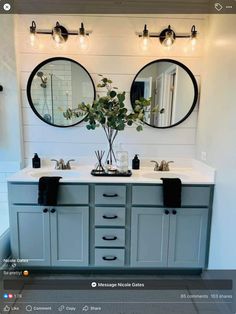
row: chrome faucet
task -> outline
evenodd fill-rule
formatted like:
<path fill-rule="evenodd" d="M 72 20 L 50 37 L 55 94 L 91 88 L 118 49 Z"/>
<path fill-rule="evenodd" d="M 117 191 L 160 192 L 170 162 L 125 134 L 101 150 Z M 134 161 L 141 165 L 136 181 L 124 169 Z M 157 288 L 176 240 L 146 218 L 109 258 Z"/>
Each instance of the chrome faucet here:
<path fill-rule="evenodd" d="M 168 162 L 164 160 L 161 161 L 160 166 L 159 163 L 157 161 L 153 161 L 153 159 L 151 162 L 155 163 L 154 170 L 155 171 L 170 171 L 169 164 L 175 162 L 173 161 L 168 161 Z"/>
<path fill-rule="evenodd" d="M 71 159 L 66 162 L 68 163 L 65 163 L 63 159 L 59 159 L 59 161 L 55 159 L 51 159 L 51 161 L 55 161 L 56 162 L 55 169 L 58 170 L 70 170 L 71 168 L 70 162 L 72 161 L 76 161 L 73 159 Z"/>

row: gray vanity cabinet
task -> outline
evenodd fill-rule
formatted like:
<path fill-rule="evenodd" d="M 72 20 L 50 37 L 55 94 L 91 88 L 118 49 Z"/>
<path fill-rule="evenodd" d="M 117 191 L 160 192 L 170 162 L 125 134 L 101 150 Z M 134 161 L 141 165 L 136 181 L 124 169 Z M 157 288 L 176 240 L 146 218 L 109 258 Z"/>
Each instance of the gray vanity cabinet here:
<path fill-rule="evenodd" d="M 88 266 L 88 243 L 89 221 L 89 211 L 88 207 L 62 207 L 57 207 L 52 209 L 53 213 L 50 213 L 51 247 L 51 262 L 52 266 Z"/>
<path fill-rule="evenodd" d="M 11 207 L 11 243 L 12 257 L 20 259 L 26 259 L 29 261 L 25 263 L 28 266 L 46 266 L 50 265 L 50 231 L 49 212 L 44 212 L 44 208 L 40 206 L 15 205 Z"/>
<path fill-rule="evenodd" d="M 212 207 L 213 185 L 182 185 L 182 208 L 165 208 L 163 201 L 163 192 L 161 184 L 117 183 L 60 183 L 58 195 L 58 206 L 37 206 L 38 188 L 38 183 L 16 182 L 9 182 L 8 187 L 12 258 L 29 260 L 20 266 L 71 267 L 94 269 L 118 268 L 127 269 L 201 269 L 206 268 L 209 245 L 210 229 Z"/>
<path fill-rule="evenodd" d="M 10 224 L 11 228 L 11 241 L 12 257 L 29 260 L 24 264 L 27 266 L 64 266 L 73 267 L 88 266 L 89 246 L 89 189 L 88 185 L 78 184 L 64 184 L 60 185 L 58 199 L 58 206 L 41 206 L 37 205 L 38 195 L 38 184 L 19 184 L 9 183 Z"/>
<path fill-rule="evenodd" d="M 131 222 L 132 226 L 131 231 L 131 265 L 137 267 L 166 267 L 167 263 L 168 243 L 169 221 L 169 216 L 165 215 L 163 209 L 159 208 L 132 208 L 132 213 Z"/>
<path fill-rule="evenodd" d="M 186 208 L 172 209 L 150 208 L 132 208 L 131 250 L 131 265 L 138 267 L 158 267 L 181 268 L 203 268 L 205 263 L 208 217 L 208 209 L 204 208 Z"/>
<path fill-rule="evenodd" d="M 181 208 L 170 211 L 170 223 L 168 259 L 168 267 L 177 268 L 203 268 L 205 264 L 206 246 L 207 233 L 208 217 L 208 209 L 204 208 Z"/>
<path fill-rule="evenodd" d="M 163 203 L 162 190 L 162 185 L 140 185 L 132 185 L 131 233 L 131 265 L 138 267 L 163 267 L 171 269 L 186 268 L 204 268 L 207 262 L 207 250 L 211 213 L 213 186 L 201 185 L 183 185 L 182 190 L 182 208 L 165 208 Z"/>
<path fill-rule="evenodd" d="M 29 261 L 25 264 L 28 266 L 84 266 L 88 265 L 88 213 L 89 211 L 87 207 L 59 207 L 47 208 L 39 206 L 17 205 L 12 207 L 12 224 L 13 228 L 12 235 L 12 256 Z"/>

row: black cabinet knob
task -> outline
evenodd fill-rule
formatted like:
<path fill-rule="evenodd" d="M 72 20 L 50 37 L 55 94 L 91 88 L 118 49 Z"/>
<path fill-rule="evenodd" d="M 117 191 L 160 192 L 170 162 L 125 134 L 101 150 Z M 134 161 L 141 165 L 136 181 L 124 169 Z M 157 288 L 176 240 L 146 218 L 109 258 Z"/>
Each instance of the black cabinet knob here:
<path fill-rule="evenodd" d="M 54 209 L 55 208 L 51 209 L 51 213 L 55 213 L 57 211 Z"/>
<path fill-rule="evenodd" d="M 43 213 L 47 213 L 48 211 L 48 209 L 46 207 L 44 210 L 43 208 Z"/>
<path fill-rule="evenodd" d="M 175 211 L 174 209 L 172 212 L 173 215 L 176 215 L 177 213 L 176 209 Z"/>
<path fill-rule="evenodd" d="M 169 210 L 165 210 L 165 214 L 168 215 L 169 215 Z"/>

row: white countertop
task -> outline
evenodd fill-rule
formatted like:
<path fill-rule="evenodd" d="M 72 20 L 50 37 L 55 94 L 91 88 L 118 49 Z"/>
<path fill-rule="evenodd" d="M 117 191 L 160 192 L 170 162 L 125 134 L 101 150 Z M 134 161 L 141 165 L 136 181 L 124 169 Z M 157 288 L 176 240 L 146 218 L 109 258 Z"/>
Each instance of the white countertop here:
<path fill-rule="evenodd" d="M 34 183 L 38 182 L 40 177 L 49 175 L 56 176 L 62 176 L 60 182 L 71 183 L 116 183 L 161 184 L 162 182 L 161 178 L 180 178 L 183 184 L 214 184 L 215 178 L 215 170 L 207 165 L 196 160 L 191 160 L 184 168 L 182 163 L 176 163 L 176 167 L 172 166 L 169 172 L 154 171 L 153 168 L 144 163 L 140 170 L 132 170 L 132 177 L 102 177 L 92 176 L 90 173 L 93 168 L 91 165 L 85 165 L 75 166 L 70 170 L 54 170 L 52 166 L 43 167 L 39 169 L 33 169 L 30 167 L 25 168 L 17 172 L 8 178 L 8 182 L 21 182 Z"/>

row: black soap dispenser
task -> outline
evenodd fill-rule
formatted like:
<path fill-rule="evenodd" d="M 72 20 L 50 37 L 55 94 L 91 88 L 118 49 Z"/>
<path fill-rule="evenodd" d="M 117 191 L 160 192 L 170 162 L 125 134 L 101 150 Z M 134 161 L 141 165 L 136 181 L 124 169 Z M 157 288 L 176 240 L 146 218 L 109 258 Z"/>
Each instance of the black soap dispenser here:
<path fill-rule="evenodd" d="M 41 166 L 41 161 L 37 153 L 35 153 L 33 158 L 32 159 L 32 167 L 35 168 L 40 168 Z"/>
<path fill-rule="evenodd" d="M 132 169 L 136 170 L 140 169 L 140 161 L 137 154 L 136 154 L 133 160 L 132 161 Z"/>

